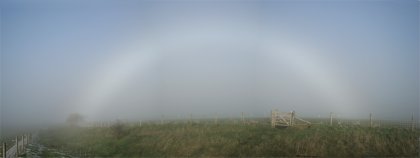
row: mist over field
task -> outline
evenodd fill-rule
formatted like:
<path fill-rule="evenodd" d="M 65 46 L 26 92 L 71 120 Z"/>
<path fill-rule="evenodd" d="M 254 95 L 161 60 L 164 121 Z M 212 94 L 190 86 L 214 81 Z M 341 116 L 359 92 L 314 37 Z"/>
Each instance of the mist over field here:
<path fill-rule="evenodd" d="M 377 118 L 396 120 L 410 120 L 412 112 L 417 121 L 419 112 L 419 2 L 414 0 L 368 1 L 206 1 L 128 1 L 122 2 L 116 1 L 62 2 L 46 1 L 34 2 L 5 0 L 0 3 L 1 37 L 1 88 L 0 121 L 2 133 L 33 126 L 63 123 L 71 113 L 80 113 L 86 121 L 135 120 L 148 120 L 159 119 L 163 116 L 168 119 L 189 118 L 191 114 L 196 118 L 231 117 L 240 117 L 242 112 L 255 117 L 268 117 L 271 109 L 277 109 L 288 112 L 293 110 L 302 117 L 328 117 L 331 111 L 341 118 L 359 118 L 368 119 L 370 112 Z"/>

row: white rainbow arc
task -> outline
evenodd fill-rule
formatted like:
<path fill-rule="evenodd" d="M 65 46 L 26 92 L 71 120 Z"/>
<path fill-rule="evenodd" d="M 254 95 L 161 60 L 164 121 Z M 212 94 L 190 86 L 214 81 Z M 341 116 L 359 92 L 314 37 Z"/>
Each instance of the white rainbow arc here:
<path fill-rule="evenodd" d="M 360 100 L 350 87 L 344 83 L 338 82 L 341 81 L 338 76 L 332 73 L 330 65 L 329 67 L 326 61 L 316 54 L 320 55 L 313 49 L 309 49 L 307 45 L 305 50 L 304 47 L 299 47 L 292 44 L 288 43 L 288 45 L 281 45 L 277 44 L 272 44 L 266 47 L 266 52 L 273 58 L 280 62 L 287 63 L 285 64 L 289 66 L 304 79 L 306 83 L 316 89 L 324 100 L 329 103 L 329 110 L 336 112 L 343 112 L 350 115 L 358 113 L 359 108 L 357 107 L 363 105 Z"/>
<path fill-rule="evenodd" d="M 115 56 L 111 57 L 109 62 L 106 62 L 106 66 L 99 72 L 95 74 L 94 81 L 91 86 L 87 87 L 86 93 L 81 103 L 82 107 L 82 113 L 90 117 L 95 118 L 97 114 L 99 109 L 102 109 L 104 105 L 108 100 L 111 97 L 123 86 L 133 75 L 146 71 L 154 62 L 156 58 L 153 53 L 152 49 L 141 48 L 139 49 L 131 49 L 125 52 L 120 53 Z"/>
<path fill-rule="evenodd" d="M 329 71 L 327 66 L 323 64 L 322 60 L 308 53 L 305 53 L 306 50 L 299 49 L 290 45 L 286 46 L 280 46 L 277 44 L 273 44 L 265 47 L 264 53 L 268 53 L 280 61 L 286 63 L 304 78 L 305 78 L 307 83 L 315 87 L 325 98 L 332 106 L 330 107 L 332 111 L 344 111 L 350 113 L 355 110 L 354 105 L 363 105 L 354 96 L 349 88 L 338 82 L 339 81 L 338 77 Z M 96 112 L 99 109 L 104 108 L 103 106 L 112 95 L 119 90 L 130 77 L 142 70 L 144 71 L 148 69 L 152 64 L 156 62 L 156 53 L 160 53 L 155 49 L 132 49 L 124 53 L 120 53 L 117 57 L 113 57 L 107 66 L 103 68 L 102 72 L 96 75 L 96 81 L 89 87 L 85 96 L 82 100 L 83 112 L 90 116 L 95 117 Z M 177 42 L 177 47 L 182 49 L 182 46 L 193 45 L 190 43 L 181 43 Z"/>

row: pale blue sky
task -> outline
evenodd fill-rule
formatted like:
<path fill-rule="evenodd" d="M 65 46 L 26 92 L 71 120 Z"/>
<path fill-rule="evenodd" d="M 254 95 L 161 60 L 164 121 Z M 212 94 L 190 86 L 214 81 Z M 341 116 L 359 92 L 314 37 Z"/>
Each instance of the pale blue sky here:
<path fill-rule="evenodd" d="M 218 113 L 223 116 L 239 116 L 241 111 L 260 117 L 275 107 L 283 111 L 295 110 L 306 117 L 327 116 L 331 110 L 343 117 L 364 117 L 373 111 L 379 118 L 396 119 L 408 119 L 411 112 L 419 113 L 419 2 L 414 0 L 350 1 L 263 1 L 241 2 L 226 1 L 218 2 L 176 2 L 126 1 L 56 2 L 2 1 L 1 9 L 1 118 L 4 125 L 14 121 L 22 123 L 32 120 L 36 122 L 61 122 L 71 112 L 83 113 L 90 120 L 135 119 L 156 118 L 164 114 L 171 117 L 184 117 L 192 113 L 204 117 Z"/>

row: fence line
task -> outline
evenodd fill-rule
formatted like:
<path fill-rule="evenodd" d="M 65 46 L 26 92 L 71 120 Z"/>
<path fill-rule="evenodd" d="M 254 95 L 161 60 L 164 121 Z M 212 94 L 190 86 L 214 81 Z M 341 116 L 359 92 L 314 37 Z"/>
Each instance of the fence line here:
<path fill-rule="evenodd" d="M 11 146 L 8 150 L 7 147 L 7 143 L 5 142 L 0 143 L 2 144 L 1 157 L 4 158 L 10 158 L 19 157 L 25 154 L 26 150 L 26 148 L 31 142 L 32 144 L 32 135 L 30 134 L 23 134 L 23 135 L 15 137 L 13 146 Z M 19 141 L 19 137 L 21 138 Z"/>
<path fill-rule="evenodd" d="M 331 126 L 337 126 L 335 125 L 342 126 L 360 126 L 373 128 L 384 127 L 388 127 L 405 128 L 413 130 L 420 128 L 420 123 L 419 121 L 414 119 L 414 113 L 411 114 L 411 119 L 409 120 L 396 120 L 380 119 L 376 119 L 373 113 L 369 113 L 368 117 L 364 119 L 353 119 L 337 118 L 335 114 L 331 112 L 329 118 L 313 118 L 308 120 L 312 120 L 315 124 L 327 124 L 327 123 Z"/>
<path fill-rule="evenodd" d="M 175 117 L 171 119 L 170 115 L 161 114 L 160 119 L 150 120 L 123 121 L 119 121 L 120 123 L 127 124 L 135 126 L 154 125 L 182 124 L 192 125 L 195 124 L 211 124 L 215 125 L 220 124 L 232 124 L 236 125 L 245 124 L 270 124 L 271 116 L 251 117 L 250 118 L 250 114 L 243 112 L 238 112 L 237 116 L 228 115 L 231 117 L 221 117 L 218 113 L 208 116 L 201 118 L 200 115 L 193 115 L 193 113 L 189 113 L 182 117 Z M 360 126 L 373 128 L 384 127 L 390 127 L 405 128 L 413 130 L 420 128 L 419 121 L 414 119 L 414 113 L 411 114 L 411 119 L 403 120 L 395 120 L 377 119 L 373 113 L 367 113 L 365 118 L 357 119 L 348 119 L 340 117 L 337 113 L 330 112 L 328 116 L 322 117 L 320 116 L 311 118 L 305 117 L 300 117 L 308 121 L 313 125 L 321 124 L 333 126 Z M 89 123 L 90 127 L 111 127 L 116 121 L 107 121 L 103 122 Z M 296 120 L 288 120 L 294 122 Z M 293 119 L 299 119 L 294 117 Z"/>

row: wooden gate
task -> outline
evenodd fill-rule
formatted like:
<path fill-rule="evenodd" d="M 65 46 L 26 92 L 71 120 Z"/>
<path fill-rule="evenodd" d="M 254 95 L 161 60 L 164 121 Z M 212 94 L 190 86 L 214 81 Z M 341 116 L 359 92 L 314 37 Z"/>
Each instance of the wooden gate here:
<path fill-rule="evenodd" d="M 303 125 L 307 126 L 311 125 L 311 123 L 296 116 L 296 115 L 295 111 L 287 112 L 281 112 L 276 109 L 275 109 L 271 111 L 271 125 L 273 128 L 280 127 L 299 126 Z"/>

